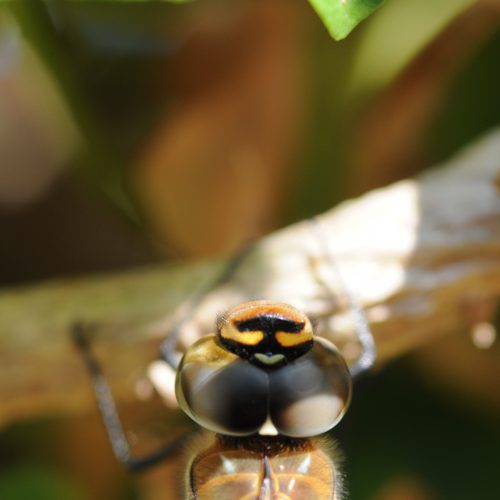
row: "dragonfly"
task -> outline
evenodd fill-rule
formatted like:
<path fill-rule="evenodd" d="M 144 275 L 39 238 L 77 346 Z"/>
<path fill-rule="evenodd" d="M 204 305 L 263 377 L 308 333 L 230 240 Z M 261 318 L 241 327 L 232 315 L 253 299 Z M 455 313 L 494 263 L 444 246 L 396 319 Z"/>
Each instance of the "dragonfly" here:
<path fill-rule="evenodd" d="M 175 392 L 179 407 L 205 431 L 194 438 L 182 436 L 151 453 L 138 457 L 133 455 L 110 389 L 92 349 L 85 329 L 80 325 L 73 330 L 74 341 L 84 361 L 92 381 L 98 407 L 115 456 L 130 471 L 142 471 L 178 454 L 179 448 L 186 447 L 191 450 L 185 462 L 183 483 L 180 487 L 184 498 L 202 500 L 220 499 L 297 500 L 340 500 L 344 498 L 343 477 L 339 464 L 337 447 L 327 433 L 339 423 L 348 409 L 351 400 L 353 380 L 372 366 L 376 357 L 375 343 L 363 312 L 346 290 L 361 350 L 358 359 L 349 367 L 338 348 L 329 340 L 315 334 L 311 321 L 305 313 L 290 304 L 260 299 L 241 303 L 217 317 L 215 332 L 200 339 L 188 348 L 179 362 L 173 350 L 179 329 L 167 337 L 160 349 L 160 358 L 176 372 Z M 237 265 L 238 259 L 232 263 L 233 270 Z"/>

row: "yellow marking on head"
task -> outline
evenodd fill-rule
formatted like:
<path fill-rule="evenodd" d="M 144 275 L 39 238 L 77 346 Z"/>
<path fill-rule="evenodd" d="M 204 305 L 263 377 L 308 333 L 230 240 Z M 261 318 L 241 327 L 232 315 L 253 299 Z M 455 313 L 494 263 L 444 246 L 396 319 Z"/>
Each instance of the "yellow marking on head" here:
<path fill-rule="evenodd" d="M 313 340 L 313 333 L 310 321 L 303 312 L 288 304 L 259 300 L 244 303 L 236 306 L 218 319 L 218 327 L 220 338 L 230 340 L 244 346 L 256 346 L 265 339 L 266 327 L 260 330 L 257 325 L 259 325 L 259 319 L 269 317 L 272 325 L 273 317 L 278 321 L 290 322 L 294 331 L 274 331 L 273 334 L 277 342 L 284 348 L 292 348 Z M 250 325 L 258 327 L 246 330 Z M 244 323 L 246 327 L 241 328 Z M 253 320 L 257 321 L 252 325 Z"/>
<path fill-rule="evenodd" d="M 299 345 L 313 340 L 313 334 L 308 321 L 301 332 L 295 333 L 284 332 L 280 331 L 276 332 L 275 337 L 277 341 L 281 346 L 286 347 L 291 347 Z"/>
<path fill-rule="evenodd" d="M 237 342 L 239 344 L 251 346 L 254 346 L 258 344 L 262 341 L 264 337 L 264 333 L 261 331 L 250 331 L 240 332 L 233 324 L 229 323 L 225 323 L 220 330 L 220 334 L 223 338 Z"/>

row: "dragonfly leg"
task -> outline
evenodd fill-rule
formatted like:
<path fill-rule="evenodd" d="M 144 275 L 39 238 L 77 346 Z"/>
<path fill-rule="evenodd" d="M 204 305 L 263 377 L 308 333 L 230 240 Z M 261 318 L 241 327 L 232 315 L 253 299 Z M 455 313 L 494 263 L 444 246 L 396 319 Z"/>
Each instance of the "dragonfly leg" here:
<path fill-rule="evenodd" d="M 130 472 L 139 472 L 175 455 L 187 439 L 187 435 L 182 436 L 152 452 L 146 455 L 137 457 L 132 455 L 129 443 L 122 425 L 111 390 L 99 364 L 91 349 L 88 333 L 83 324 L 79 323 L 72 328 L 72 339 L 84 362 L 92 382 L 99 411 L 115 456 Z"/>
<path fill-rule="evenodd" d="M 322 227 L 322 225 L 318 218 L 312 218 L 311 223 L 321 245 L 324 255 L 328 261 L 338 284 L 341 288 L 346 299 L 354 319 L 356 335 L 361 347 L 361 353 L 349 369 L 353 378 L 366 371 L 374 365 L 377 356 L 374 338 L 363 310 L 345 283 L 341 273 L 334 258 L 334 254 L 325 235 L 325 231 Z M 328 281 L 321 277 L 321 282 L 334 297 L 335 293 Z"/>
<path fill-rule="evenodd" d="M 250 251 L 252 245 L 246 245 L 244 248 L 232 256 L 217 276 L 205 286 L 196 292 L 189 300 L 184 312 L 173 327 L 166 338 L 162 343 L 160 347 L 160 358 L 164 361 L 176 372 L 180 357 L 177 350 L 177 345 L 182 332 L 182 328 L 187 321 L 193 316 L 195 310 L 201 303 L 208 293 L 217 287 L 230 280 L 239 267 L 241 263 Z"/>

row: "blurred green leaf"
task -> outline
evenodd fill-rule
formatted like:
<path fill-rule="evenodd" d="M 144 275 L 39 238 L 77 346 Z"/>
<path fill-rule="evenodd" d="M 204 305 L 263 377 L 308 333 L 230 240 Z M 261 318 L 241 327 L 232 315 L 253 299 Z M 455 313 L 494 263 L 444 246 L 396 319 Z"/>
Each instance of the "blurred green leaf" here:
<path fill-rule="evenodd" d="M 41 466 L 31 465 L 25 464 L 14 467 L 4 471 L 0 476 L 0 498 L 11 500 L 24 500 L 29 498 L 31 500 L 83 500 L 88 498 L 80 489 L 77 485 L 70 481 L 63 475 L 51 469 Z"/>
<path fill-rule="evenodd" d="M 367 17 L 382 4 L 384 0 L 308 0 L 311 4 L 323 21 L 329 32 L 334 39 L 339 40 L 344 38 L 363 20 Z"/>
<path fill-rule="evenodd" d="M 402 2 L 387 2 L 378 14 L 373 17 L 360 35 L 349 71 L 347 86 L 347 93 L 349 98 L 358 100 L 359 96 L 371 95 L 389 84 L 404 67 L 426 46 L 457 16 L 474 4 L 475 0 L 406 0 Z"/>
<path fill-rule="evenodd" d="M 115 0 L 113 1 L 125 3 L 136 2 L 144 2 L 142 3 L 148 2 L 155 1 L 153 0 Z M 163 0 L 163 1 L 171 3 L 180 3 L 178 4 L 191 2 L 194 0 Z M 101 2 L 105 2 L 109 0 L 101 0 Z"/>

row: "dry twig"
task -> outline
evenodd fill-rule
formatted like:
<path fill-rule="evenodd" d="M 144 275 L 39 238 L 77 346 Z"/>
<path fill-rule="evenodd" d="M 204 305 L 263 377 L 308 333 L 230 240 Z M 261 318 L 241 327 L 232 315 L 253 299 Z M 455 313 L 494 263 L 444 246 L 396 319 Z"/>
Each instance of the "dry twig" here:
<path fill-rule="evenodd" d="M 466 320 L 462 312 L 464 303 L 482 303 L 500 295 L 500 198 L 497 193 L 500 168 L 500 132 L 496 131 L 465 151 L 445 166 L 418 179 L 401 182 L 346 203 L 324 214 L 320 218 L 344 281 L 365 310 L 376 337 L 380 363 L 402 354 L 439 336 L 461 330 Z M 25 288 L 5 290 L 0 296 L 0 422 L 4 423 L 25 417 L 81 411 L 93 402 L 86 375 L 68 337 L 71 326 L 78 321 L 91 325 L 96 346 L 120 399 L 132 399 L 134 382 L 149 360 L 155 357 L 159 339 L 166 335 L 186 300 L 197 289 L 210 283 L 221 269 L 223 262 L 207 262 L 187 265 L 139 270 L 123 274 L 52 282 Z M 337 300 L 318 278 L 318 272 L 328 272 L 328 260 L 321 255 L 321 246 L 309 223 L 303 222 L 272 234 L 256 243 L 229 282 L 212 290 L 205 298 L 183 331 L 182 341 L 187 344 L 213 325 L 214 314 L 237 302 L 254 298 L 266 298 L 292 302 L 317 319 L 320 331 L 329 335 L 349 352 L 353 333 L 338 284 L 332 284 Z"/>

